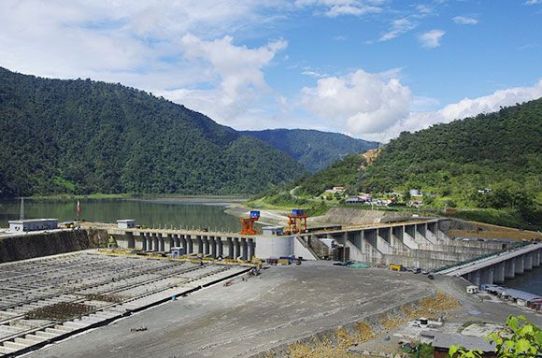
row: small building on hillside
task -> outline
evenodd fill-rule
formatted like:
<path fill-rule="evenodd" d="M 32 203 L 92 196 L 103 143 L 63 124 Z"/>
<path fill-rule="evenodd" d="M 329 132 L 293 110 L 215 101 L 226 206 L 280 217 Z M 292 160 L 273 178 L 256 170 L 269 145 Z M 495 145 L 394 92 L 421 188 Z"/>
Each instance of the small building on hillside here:
<path fill-rule="evenodd" d="M 488 342 L 481 337 L 469 336 L 458 334 L 449 334 L 436 331 L 422 331 L 421 334 L 423 338 L 431 340 L 431 343 L 434 348 L 434 358 L 447 358 L 449 357 L 448 353 L 449 349 L 452 345 L 456 345 L 461 346 L 469 350 L 479 350 L 481 353 L 481 357 L 488 358 L 496 358 L 497 356 L 495 344 Z"/>
<path fill-rule="evenodd" d="M 346 190 L 347 189 L 343 186 L 335 186 L 330 189 L 325 190 L 325 193 L 335 194 L 336 193 L 344 193 Z"/>
<path fill-rule="evenodd" d="M 9 221 L 9 231 L 14 232 L 25 232 L 45 230 L 53 230 L 58 228 L 58 219 L 26 219 L 22 220 L 15 220 Z"/>
<path fill-rule="evenodd" d="M 117 220 L 117 224 L 119 229 L 128 229 L 135 228 L 136 224 L 135 220 L 133 219 L 120 219 L 122 220 Z"/>

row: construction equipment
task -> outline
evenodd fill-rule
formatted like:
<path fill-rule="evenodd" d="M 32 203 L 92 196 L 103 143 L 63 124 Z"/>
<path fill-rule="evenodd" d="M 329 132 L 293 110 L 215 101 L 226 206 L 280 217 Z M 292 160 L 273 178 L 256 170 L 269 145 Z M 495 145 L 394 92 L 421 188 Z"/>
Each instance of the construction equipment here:
<path fill-rule="evenodd" d="M 305 213 L 303 209 L 292 209 L 290 214 L 288 214 L 288 225 L 285 231 L 286 234 L 294 234 L 303 233 L 307 232 L 307 220 L 308 216 Z"/>
<path fill-rule="evenodd" d="M 242 218 L 240 219 L 241 223 L 241 229 L 240 234 L 243 235 L 255 235 L 258 233 L 257 232 L 254 227 L 254 223 L 259 220 L 260 216 L 260 211 L 255 210 L 251 210 L 248 218 Z"/>
<path fill-rule="evenodd" d="M 390 264 L 389 267 L 390 270 L 395 271 L 403 271 L 403 269 L 402 265 L 398 264 Z"/>

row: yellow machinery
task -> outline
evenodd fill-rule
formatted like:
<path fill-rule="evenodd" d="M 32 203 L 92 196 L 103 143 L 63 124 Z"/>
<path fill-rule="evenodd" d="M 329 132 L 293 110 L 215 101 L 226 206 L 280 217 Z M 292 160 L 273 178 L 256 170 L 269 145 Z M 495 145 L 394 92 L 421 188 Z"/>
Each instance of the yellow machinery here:
<path fill-rule="evenodd" d="M 390 264 L 389 267 L 390 270 L 395 271 L 402 271 L 403 269 L 402 265 L 398 264 Z"/>

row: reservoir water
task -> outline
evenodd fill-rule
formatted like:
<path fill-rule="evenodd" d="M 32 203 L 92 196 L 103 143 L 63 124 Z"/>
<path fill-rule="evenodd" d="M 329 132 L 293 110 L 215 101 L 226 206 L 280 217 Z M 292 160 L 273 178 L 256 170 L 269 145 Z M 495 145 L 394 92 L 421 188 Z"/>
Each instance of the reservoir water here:
<path fill-rule="evenodd" d="M 514 279 L 505 282 L 504 286 L 521 290 L 525 291 L 542 296 L 542 266 L 533 269 L 515 277 Z"/>
<path fill-rule="evenodd" d="M 171 227 L 206 228 L 210 230 L 239 231 L 240 227 L 239 219 L 231 215 L 225 214 L 224 209 L 232 202 L 223 200 L 192 198 L 175 198 L 173 199 L 161 199 L 145 200 L 141 199 L 111 200 L 80 200 L 81 214 L 80 218 L 87 221 L 102 222 L 115 222 L 119 219 L 135 219 L 136 223 L 150 227 Z M 61 221 L 73 221 L 76 217 L 76 201 L 28 200 L 24 202 L 24 214 L 26 219 L 37 218 L 57 218 Z M 0 201 L 0 227 L 8 227 L 8 220 L 15 220 L 19 218 L 20 208 L 20 201 L 14 200 L 12 201 Z"/>

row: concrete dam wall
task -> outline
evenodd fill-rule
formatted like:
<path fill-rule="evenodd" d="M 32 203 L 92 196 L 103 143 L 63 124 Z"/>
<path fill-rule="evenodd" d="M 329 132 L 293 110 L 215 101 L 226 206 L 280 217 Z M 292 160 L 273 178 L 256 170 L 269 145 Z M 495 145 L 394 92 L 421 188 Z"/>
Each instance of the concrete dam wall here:
<path fill-rule="evenodd" d="M 9 236 L 0 238 L 0 263 L 21 260 L 75 251 L 99 247 L 101 241 L 107 240 L 107 233 L 99 230 L 61 230 L 52 232 Z"/>

